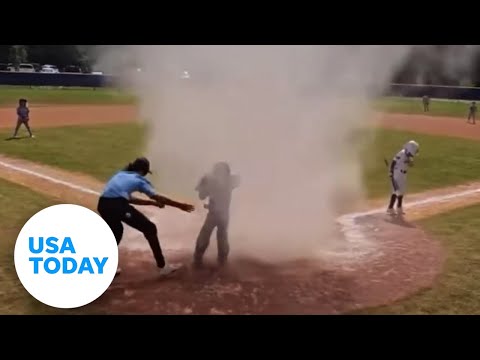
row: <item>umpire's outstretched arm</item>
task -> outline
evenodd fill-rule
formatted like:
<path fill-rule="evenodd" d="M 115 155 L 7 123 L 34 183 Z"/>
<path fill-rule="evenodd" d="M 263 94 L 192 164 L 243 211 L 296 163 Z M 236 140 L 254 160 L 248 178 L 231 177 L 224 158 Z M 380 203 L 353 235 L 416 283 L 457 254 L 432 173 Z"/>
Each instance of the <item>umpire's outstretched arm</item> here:
<path fill-rule="evenodd" d="M 189 204 L 183 203 L 181 203 L 161 195 L 156 194 L 152 196 L 152 199 L 165 206 L 167 206 L 174 207 L 187 212 L 191 212 L 194 210 L 194 206 Z"/>
<path fill-rule="evenodd" d="M 191 212 L 195 209 L 193 205 L 184 203 L 181 203 L 161 195 L 156 194 L 150 196 L 152 200 L 147 200 L 131 197 L 129 203 L 136 205 L 145 206 L 156 206 L 162 208 L 165 206 L 169 206 L 177 208 L 186 212 Z"/>

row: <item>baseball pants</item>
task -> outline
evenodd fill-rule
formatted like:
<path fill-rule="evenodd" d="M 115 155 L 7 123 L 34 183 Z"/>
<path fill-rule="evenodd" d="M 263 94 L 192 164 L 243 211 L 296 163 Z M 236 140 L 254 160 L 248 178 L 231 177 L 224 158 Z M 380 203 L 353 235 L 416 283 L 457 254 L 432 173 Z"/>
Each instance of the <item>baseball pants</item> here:
<path fill-rule="evenodd" d="M 30 127 L 29 124 L 29 120 L 20 119 L 20 117 L 17 121 L 17 123 L 14 132 L 14 136 L 16 136 L 17 135 L 20 128 L 22 124 L 25 126 L 30 136 L 32 136 L 32 132 Z"/>
<path fill-rule="evenodd" d="M 209 245 L 211 236 L 216 227 L 216 231 L 218 254 L 218 261 L 223 264 L 227 259 L 229 253 L 228 232 L 229 217 L 218 215 L 211 211 L 210 211 L 207 216 L 197 238 L 194 256 L 194 261 L 199 264 L 202 260 L 203 256 Z"/>
<path fill-rule="evenodd" d="M 165 265 L 165 261 L 158 238 L 156 225 L 152 222 L 143 214 L 131 205 L 123 198 L 108 198 L 100 197 L 97 208 L 100 215 L 110 227 L 116 239 L 118 246 L 122 240 L 124 228 L 122 222 L 141 232 L 147 240 L 152 251 L 158 267 L 163 268 Z"/>
<path fill-rule="evenodd" d="M 402 196 L 405 194 L 407 182 L 406 171 L 404 172 L 399 171 L 395 171 L 392 178 L 391 177 L 392 194 L 394 194 L 398 196 Z"/>
<path fill-rule="evenodd" d="M 470 112 L 468 116 L 468 122 L 472 122 L 475 123 L 475 115 L 477 114 Z"/>

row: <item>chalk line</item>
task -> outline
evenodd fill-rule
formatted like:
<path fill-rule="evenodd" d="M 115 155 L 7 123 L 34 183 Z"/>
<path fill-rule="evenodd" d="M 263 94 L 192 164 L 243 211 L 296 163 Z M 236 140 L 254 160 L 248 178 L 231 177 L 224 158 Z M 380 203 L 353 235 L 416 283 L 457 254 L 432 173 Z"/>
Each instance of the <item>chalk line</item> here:
<path fill-rule="evenodd" d="M 340 224 L 342 233 L 345 235 L 346 241 L 351 245 L 351 249 L 357 249 L 350 254 L 358 260 L 358 258 L 368 254 L 375 250 L 374 244 L 367 239 L 362 231 L 362 226 L 356 223 L 356 220 L 363 217 L 385 213 L 386 208 L 378 208 L 367 211 L 350 213 L 340 216 L 335 220 Z M 30 170 L 26 168 L 14 165 L 4 161 L 0 161 L 0 166 L 19 172 L 43 179 L 87 194 L 99 196 L 100 193 L 92 189 L 66 181 L 54 178 L 36 171 Z M 414 201 L 408 203 L 408 208 L 414 208 L 440 202 L 446 202 L 451 200 L 469 196 L 480 193 L 480 187 L 478 188 L 442 195 L 432 196 L 425 199 Z M 321 252 L 325 255 L 328 252 Z M 348 254 L 342 254 L 343 257 Z M 336 256 L 340 255 L 337 252 Z M 333 255 L 330 251 L 328 253 Z"/>
<path fill-rule="evenodd" d="M 21 167 L 7 163 L 3 161 L 0 161 L 0 165 L 6 168 L 13 170 L 43 179 L 49 181 L 53 183 L 62 185 L 78 191 L 93 195 L 99 196 L 100 193 L 91 189 L 78 185 L 65 181 L 57 179 L 47 175 Z"/>

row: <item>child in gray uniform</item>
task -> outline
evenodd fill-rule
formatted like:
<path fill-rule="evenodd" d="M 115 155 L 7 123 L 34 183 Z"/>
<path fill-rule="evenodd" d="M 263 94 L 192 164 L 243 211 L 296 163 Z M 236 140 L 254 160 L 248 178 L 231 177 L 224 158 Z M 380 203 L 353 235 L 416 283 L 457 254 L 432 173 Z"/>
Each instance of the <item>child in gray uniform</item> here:
<path fill-rule="evenodd" d="M 426 95 L 424 95 L 422 99 L 423 101 L 424 112 L 429 112 L 429 110 L 430 98 Z"/>
<path fill-rule="evenodd" d="M 208 209 L 208 214 L 197 238 L 194 256 L 194 265 L 198 267 L 202 266 L 203 256 L 209 245 L 211 235 L 214 229 L 217 228 L 218 263 L 223 266 L 227 260 L 229 252 L 228 231 L 231 197 L 233 190 L 239 186 L 239 179 L 238 175 L 231 175 L 230 166 L 224 162 L 220 162 L 215 164 L 212 172 L 202 177 L 195 190 L 199 193 L 199 198 L 202 200 L 209 199 L 209 203 L 204 207 Z"/>
<path fill-rule="evenodd" d="M 472 102 L 469 108 L 469 115 L 468 113 L 467 123 L 475 124 L 475 119 L 476 115 L 477 107 L 475 102 Z"/>
<path fill-rule="evenodd" d="M 19 99 L 19 105 L 17 108 L 17 122 L 15 130 L 12 138 L 18 138 L 18 131 L 21 125 L 23 124 L 26 128 L 31 138 L 35 138 L 29 126 L 29 115 L 30 111 L 27 105 L 27 100 L 22 98 L 23 99 Z"/>

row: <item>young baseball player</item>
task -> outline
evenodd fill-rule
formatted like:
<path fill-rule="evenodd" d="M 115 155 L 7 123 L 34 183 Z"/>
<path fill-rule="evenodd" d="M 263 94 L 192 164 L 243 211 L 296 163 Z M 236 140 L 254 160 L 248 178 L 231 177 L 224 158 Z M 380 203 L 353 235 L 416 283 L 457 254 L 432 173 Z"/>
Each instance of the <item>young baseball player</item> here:
<path fill-rule="evenodd" d="M 424 112 L 428 112 L 429 110 L 430 99 L 429 96 L 425 95 L 424 95 L 422 99 L 423 103 Z"/>
<path fill-rule="evenodd" d="M 390 171 L 389 175 L 391 180 L 392 188 L 392 192 L 387 211 L 388 214 L 393 215 L 395 214 L 394 206 L 396 205 L 397 215 L 404 215 L 403 206 L 403 200 L 406 188 L 406 184 L 408 168 L 413 165 L 413 158 L 419 153 L 419 144 L 412 140 L 404 146 L 402 150 L 397 153 L 390 164 Z"/>
<path fill-rule="evenodd" d="M 467 123 L 475 124 L 475 120 L 476 114 L 477 109 L 476 102 L 472 102 L 469 108 L 469 115 L 468 113 Z"/>
<path fill-rule="evenodd" d="M 19 105 L 17 108 L 17 123 L 12 138 L 18 138 L 18 132 L 21 125 L 23 124 L 26 128 L 31 138 L 34 138 L 34 136 L 29 125 L 29 117 L 30 111 L 27 104 L 27 100 L 22 98 L 23 99 L 19 99 Z"/>
<path fill-rule="evenodd" d="M 143 214 L 130 204 L 149 206 L 155 206 L 161 208 L 168 206 L 175 207 L 186 212 L 191 212 L 195 209 L 193 205 L 178 202 L 163 196 L 159 195 L 145 176 L 149 173 L 151 173 L 149 159 L 143 158 L 138 158 L 121 171 L 117 172 L 107 183 L 103 192 L 99 199 L 97 209 L 112 231 L 119 245 L 123 235 L 123 223 L 124 223 L 143 233 L 149 244 L 153 253 L 160 275 L 167 275 L 177 270 L 178 266 L 170 265 L 166 264 L 158 238 L 156 225 L 152 222 Z M 151 200 L 146 200 L 135 198 L 130 195 L 134 192 L 140 192 L 147 195 Z M 120 272 L 120 268 L 117 268 L 117 276 Z"/>
<path fill-rule="evenodd" d="M 208 204 L 204 207 L 208 209 L 208 213 L 204 223 L 197 237 L 194 255 L 194 266 L 201 267 L 204 254 L 208 247 L 213 230 L 216 228 L 218 255 L 218 264 L 223 265 L 226 263 L 229 252 L 228 229 L 230 214 L 230 206 L 232 193 L 235 188 L 239 186 L 239 175 L 231 175 L 231 169 L 227 162 L 220 162 L 215 164 L 212 171 L 208 174 L 202 177 L 195 190 L 197 191 L 201 200 L 208 199 Z"/>

